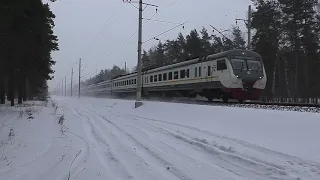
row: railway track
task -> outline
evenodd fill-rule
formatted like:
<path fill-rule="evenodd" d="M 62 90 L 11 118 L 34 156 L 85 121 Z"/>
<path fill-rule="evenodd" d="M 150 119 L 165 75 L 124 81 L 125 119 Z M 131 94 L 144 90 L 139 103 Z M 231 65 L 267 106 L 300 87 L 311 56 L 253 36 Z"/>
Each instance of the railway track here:
<path fill-rule="evenodd" d="M 147 100 L 153 101 L 155 100 L 163 102 L 181 103 L 188 104 L 196 104 L 203 105 L 216 106 L 237 107 L 245 108 L 266 109 L 276 110 L 287 111 L 294 111 L 303 112 L 320 113 L 320 104 L 314 104 L 294 103 L 288 103 L 268 102 L 260 102 L 256 101 L 252 102 L 231 102 L 225 103 L 221 101 L 214 101 L 210 102 L 206 100 L 190 99 L 172 99 L 174 100 L 166 99 L 149 99 Z"/>
<path fill-rule="evenodd" d="M 232 101 L 227 103 L 217 100 L 210 102 L 205 99 L 189 98 L 157 98 L 151 97 L 149 98 L 143 99 L 143 101 L 152 101 L 167 102 L 174 103 L 193 104 L 215 106 L 235 107 L 261 109 L 267 109 L 285 111 L 292 111 L 305 112 L 316 113 L 320 113 L 320 104 L 315 104 L 293 103 L 288 103 L 268 102 L 264 102 L 254 101 L 244 102 Z M 133 100 L 136 98 L 134 97 L 127 97 L 125 98 L 121 98 L 124 99 L 129 100 Z M 109 98 L 113 98 L 111 97 L 106 97 Z"/>

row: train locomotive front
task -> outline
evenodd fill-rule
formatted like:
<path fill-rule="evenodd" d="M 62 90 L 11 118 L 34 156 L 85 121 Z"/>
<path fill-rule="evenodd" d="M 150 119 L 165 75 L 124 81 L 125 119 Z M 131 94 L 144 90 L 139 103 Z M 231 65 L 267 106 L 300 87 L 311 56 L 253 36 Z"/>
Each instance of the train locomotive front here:
<path fill-rule="evenodd" d="M 260 55 L 256 53 L 251 51 L 241 50 L 236 50 L 228 54 L 227 58 L 230 71 L 230 79 L 220 82 L 225 86 L 224 91 L 227 96 L 224 100 L 230 98 L 235 99 L 239 101 L 250 100 L 258 100 L 266 86 L 267 79 L 263 63 Z"/>

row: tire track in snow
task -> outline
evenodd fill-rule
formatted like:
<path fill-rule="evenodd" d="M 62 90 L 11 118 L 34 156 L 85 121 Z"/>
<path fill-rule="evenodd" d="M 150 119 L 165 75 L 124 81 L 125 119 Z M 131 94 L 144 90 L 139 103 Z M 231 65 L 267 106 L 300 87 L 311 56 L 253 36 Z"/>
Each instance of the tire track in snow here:
<path fill-rule="evenodd" d="M 131 168 L 135 168 L 134 172 L 141 171 L 140 176 L 144 176 L 138 179 L 152 179 L 156 180 L 157 179 L 161 180 L 166 179 L 170 180 L 177 179 L 186 179 L 186 176 L 181 176 L 177 177 L 174 173 L 167 173 L 171 171 L 164 165 L 163 161 L 158 160 L 159 157 L 156 158 L 151 154 L 144 148 L 151 149 L 147 147 L 140 142 L 133 141 L 131 137 L 128 136 L 128 133 L 124 133 L 125 131 L 120 130 L 118 126 L 111 124 L 110 128 L 110 123 L 105 120 L 101 115 L 92 110 L 87 108 L 87 109 L 95 114 L 91 116 L 96 116 L 95 120 L 100 120 L 99 127 L 105 127 L 109 129 L 108 133 L 111 138 L 114 142 L 118 142 L 119 144 L 113 142 L 113 146 L 119 150 L 124 149 L 125 154 L 122 155 L 124 156 L 128 154 L 131 155 L 126 159 L 134 159 L 133 163 L 127 161 L 126 165 L 131 163 Z M 158 162 L 158 163 L 153 162 L 155 158 Z M 141 170 L 142 167 L 143 169 L 146 165 L 147 169 Z M 153 172 L 148 172 L 151 170 Z M 187 179 L 188 180 L 192 178 Z"/>
<path fill-rule="evenodd" d="M 243 166 L 232 163 L 234 161 L 227 161 L 227 160 L 220 157 L 221 153 L 220 151 L 210 147 L 211 146 L 202 146 L 202 144 L 198 144 L 183 137 L 166 130 L 157 126 L 152 125 L 147 123 L 149 127 L 150 131 L 156 131 L 160 132 L 165 135 L 176 139 L 185 143 L 190 146 L 190 145 L 197 150 L 203 152 L 208 153 L 211 157 L 215 158 L 214 163 L 215 161 L 217 166 L 238 176 L 238 178 L 247 175 L 249 171 L 250 172 L 252 173 L 252 177 L 254 175 L 258 175 L 255 179 L 260 179 L 260 177 L 258 177 L 264 174 L 259 173 L 252 169 L 244 168 L 247 166 Z M 237 170 L 230 169 L 230 165 L 231 166 Z M 145 126 L 147 124 L 140 124 L 141 126 Z M 247 164 L 251 164 L 252 162 L 251 161 Z M 239 158 L 235 160 L 242 160 Z M 194 145 L 198 145 L 199 146 L 194 146 Z"/>
<path fill-rule="evenodd" d="M 212 155 L 218 156 L 222 156 L 222 158 L 220 157 L 218 158 L 230 164 L 239 169 L 242 169 L 252 173 L 260 176 L 263 175 L 268 177 L 269 178 L 274 178 L 278 179 L 289 178 L 287 179 L 297 178 L 296 176 L 292 177 L 293 174 L 289 174 L 287 173 L 285 168 L 271 163 L 266 163 L 265 161 L 261 161 L 259 162 L 249 158 L 241 156 L 242 155 L 233 154 L 228 152 L 222 151 L 218 148 L 218 149 L 200 141 L 192 139 L 192 138 L 177 134 L 157 126 L 152 125 L 148 123 L 149 125 L 154 127 L 155 129 L 153 130 L 158 130 L 163 132 L 165 134 L 175 138 L 189 144 L 194 147 L 199 148 L 203 151 L 204 151 Z M 256 172 L 257 167 L 259 167 L 261 172 Z M 131 118 L 133 118 L 138 121 L 140 121 L 138 119 L 131 116 Z M 245 167 L 250 167 L 252 168 L 247 168 Z"/>
<path fill-rule="evenodd" d="M 78 163 L 74 163 L 71 170 L 70 171 L 71 178 L 72 177 L 76 174 L 80 173 L 80 167 L 86 163 L 90 155 L 90 148 L 89 144 L 84 138 L 77 134 L 72 132 L 66 132 L 66 133 L 71 135 L 79 139 L 85 143 L 85 148 L 84 155 L 80 154 L 80 159 L 78 158 L 76 159 Z M 61 180 L 68 179 L 68 174 L 69 172 L 66 172 L 58 177 L 57 180 Z"/>
<path fill-rule="evenodd" d="M 88 136 L 98 147 L 94 147 L 94 149 L 99 159 L 101 164 L 105 167 L 106 170 L 108 175 L 112 176 L 111 180 L 112 179 L 134 179 L 134 177 L 128 172 L 123 164 L 118 159 L 111 150 L 110 145 L 103 139 L 106 139 L 101 132 L 102 131 L 92 124 L 91 119 L 87 116 L 74 109 L 74 112 L 84 120 L 85 120 L 87 125 L 83 124 L 83 126 Z M 105 151 L 101 150 L 105 148 Z M 87 128 L 89 125 L 89 129 Z"/>
<path fill-rule="evenodd" d="M 168 167 L 167 170 L 168 171 L 170 172 L 179 179 L 184 180 L 192 180 L 192 178 L 191 178 L 185 174 L 168 161 L 161 157 L 161 156 L 154 148 L 146 146 L 134 137 L 127 132 L 111 121 L 105 117 L 91 109 L 88 109 L 100 116 L 111 125 L 117 129 L 131 140 L 136 144 L 143 148 L 143 149 L 158 161 L 166 167 Z"/>
<path fill-rule="evenodd" d="M 314 161 L 306 160 L 293 156 L 283 153 L 271 150 L 254 144 L 251 144 L 247 142 L 233 138 L 218 135 L 208 131 L 189 126 L 176 123 L 169 122 L 167 121 L 150 118 L 143 117 L 125 113 L 119 113 L 121 114 L 135 119 L 135 120 L 156 122 L 160 124 L 168 125 L 172 125 L 177 127 L 186 129 L 202 134 L 206 136 L 210 136 L 216 138 L 233 143 L 235 143 L 241 145 L 246 148 L 252 149 L 262 153 L 271 155 L 276 157 L 280 159 L 285 159 L 282 161 L 286 161 L 289 159 L 295 163 L 296 164 L 303 164 L 307 166 L 312 169 L 316 169 L 319 173 L 320 171 L 320 163 Z M 259 162 L 261 163 L 265 163 L 270 166 L 274 166 L 276 168 L 281 169 L 285 169 L 284 167 L 274 164 L 263 161 Z M 195 140 L 196 138 L 189 136 L 191 138 Z M 246 158 L 253 158 L 254 160 L 254 157 L 247 156 L 249 157 Z M 182 131 L 178 132 L 182 134 Z M 257 159 L 255 160 L 259 161 L 261 160 Z M 288 162 L 288 164 L 293 164 Z M 165 127 L 166 129 L 169 127 Z"/>
<path fill-rule="evenodd" d="M 227 141 L 229 143 L 240 145 L 244 148 L 251 149 L 262 154 L 266 155 L 271 156 L 277 160 L 281 165 L 272 162 L 268 162 L 268 160 L 263 160 L 260 158 L 254 157 L 247 154 L 237 153 L 240 156 L 265 165 L 273 167 L 277 169 L 298 174 L 304 173 L 304 172 L 308 171 L 312 174 L 316 175 L 316 174 L 320 175 L 320 164 L 317 162 L 303 159 L 286 154 L 267 149 L 247 142 L 232 138 L 219 136 L 211 132 L 192 127 L 175 123 L 168 122 L 166 121 L 147 118 L 139 117 L 138 119 L 137 116 L 133 115 L 126 114 L 126 115 L 135 119 L 136 120 L 145 122 L 146 121 L 150 121 L 155 122 L 158 124 L 162 124 L 161 127 L 165 124 L 165 129 L 171 129 L 171 131 L 174 131 L 181 135 L 189 138 L 195 141 L 213 146 L 216 146 L 207 142 L 202 142 L 203 139 L 192 136 L 189 135 L 180 130 L 181 129 L 193 130 L 193 131 L 203 135 L 219 139 L 223 141 Z M 303 164 L 304 169 L 302 171 L 300 167 L 296 167 L 299 164 Z M 222 146 L 222 151 L 229 150 Z M 180 129 L 172 129 L 172 125 Z M 216 147 L 220 149 L 220 147 Z"/>

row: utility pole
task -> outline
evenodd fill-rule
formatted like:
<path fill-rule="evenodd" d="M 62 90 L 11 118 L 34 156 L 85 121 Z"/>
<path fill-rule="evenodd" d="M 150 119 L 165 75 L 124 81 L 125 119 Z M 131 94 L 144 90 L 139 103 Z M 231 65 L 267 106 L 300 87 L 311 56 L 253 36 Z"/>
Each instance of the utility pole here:
<path fill-rule="evenodd" d="M 137 108 L 143 105 L 142 101 L 141 100 L 141 87 L 142 81 L 141 74 L 142 76 L 141 69 L 141 59 L 142 41 L 142 11 L 143 13 L 142 4 L 142 0 L 139 0 L 139 21 L 138 30 L 139 28 L 138 37 L 138 52 L 137 75 L 137 92 L 136 97 L 135 108 Z"/>
<path fill-rule="evenodd" d="M 72 98 L 73 85 L 73 69 L 72 67 L 71 78 L 71 96 Z"/>
<path fill-rule="evenodd" d="M 78 93 L 78 98 L 80 98 L 80 87 L 81 73 L 81 57 L 79 60 L 79 80 Z"/>
<path fill-rule="evenodd" d="M 125 71 L 127 74 L 127 69 L 126 62 L 125 63 Z"/>
<path fill-rule="evenodd" d="M 251 50 L 251 37 L 252 21 L 252 9 L 250 4 L 248 10 L 248 15 L 247 19 L 236 19 L 236 23 L 237 25 L 237 21 L 240 20 L 244 21 L 247 27 L 248 31 L 248 39 L 247 50 Z"/>
<path fill-rule="evenodd" d="M 250 50 L 251 50 L 251 31 L 252 17 L 252 12 L 251 5 L 249 5 L 248 14 L 248 26 L 247 24 L 248 28 L 248 44 L 247 49 Z"/>
<path fill-rule="evenodd" d="M 143 16 L 142 18 L 143 10 L 142 5 L 158 7 L 158 6 L 146 3 L 143 3 L 142 0 L 139 0 L 139 9 L 138 7 L 139 12 L 138 29 L 138 54 L 137 73 L 137 82 L 136 97 L 135 108 L 137 108 L 143 105 L 143 102 L 141 101 L 142 79 L 141 60 L 142 52 L 142 22 Z M 130 0 L 123 0 L 123 2 L 132 3 L 136 3 Z M 157 12 L 157 9 L 156 10 Z"/>
<path fill-rule="evenodd" d="M 67 94 L 67 90 L 66 79 L 66 75 L 65 77 L 65 97 Z"/>

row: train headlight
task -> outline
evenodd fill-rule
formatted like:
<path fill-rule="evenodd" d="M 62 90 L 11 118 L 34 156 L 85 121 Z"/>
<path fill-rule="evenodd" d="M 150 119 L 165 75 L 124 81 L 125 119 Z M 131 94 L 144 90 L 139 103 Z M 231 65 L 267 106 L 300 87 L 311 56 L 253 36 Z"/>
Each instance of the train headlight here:
<path fill-rule="evenodd" d="M 259 79 L 262 79 L 262 77 L 259 77 Z"/>
<path fill-rule="evenodd" d="M 236 75 L 237 78 L 239 78 L 239 75 Z"/>

